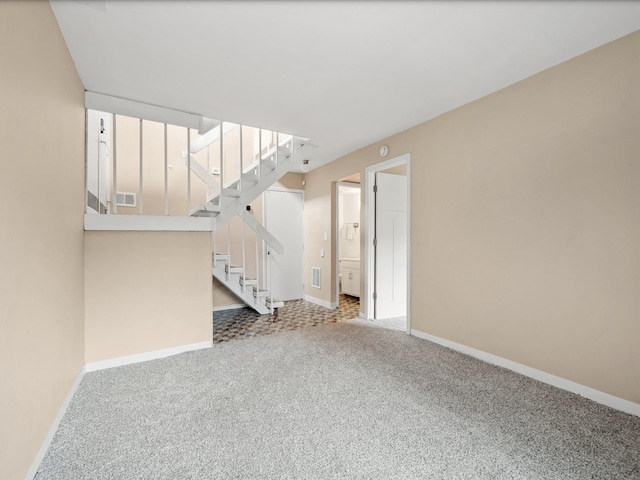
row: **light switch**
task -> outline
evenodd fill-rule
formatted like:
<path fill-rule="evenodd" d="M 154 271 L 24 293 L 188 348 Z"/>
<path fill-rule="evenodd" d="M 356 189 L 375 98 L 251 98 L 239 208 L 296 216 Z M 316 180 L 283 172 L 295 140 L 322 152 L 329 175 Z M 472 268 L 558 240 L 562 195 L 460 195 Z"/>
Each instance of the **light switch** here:
<path fill-rule="evenodd" d="M 320 257 L 324 258 L 325 256 L 325 250 L 320 250 Z"/>
<path fill-rule="evenodd" d="M 327 241 L 328 239 L 328 234 L 329 233 L 325 232 L 324 231 L 323 236 L 324 241 Z"/>

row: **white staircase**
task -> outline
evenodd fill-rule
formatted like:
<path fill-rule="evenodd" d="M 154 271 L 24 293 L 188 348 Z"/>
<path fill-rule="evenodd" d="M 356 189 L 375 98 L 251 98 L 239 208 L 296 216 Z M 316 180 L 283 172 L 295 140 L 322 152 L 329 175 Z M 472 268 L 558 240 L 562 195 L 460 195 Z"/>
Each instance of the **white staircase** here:
<path fill-rule="evenodd" d="M 225 224 L 233 217 L 241 212 L 252 201 L 267 190 L 272 185 L 290 171 L 293 166 L 295 152 L 305 146 L 305 139 L 301 139 L 288 135 L 278 135 L 278 143 L 263 151 L 261 147 L 262 154 L 249 166 L 241 168 L 242 173 L 224 182 L 222 189 L 218 180 L 214 177 L 192 155 L 187 163 L 187 152 L 183 152 L 183 157 L 193 173 L 209 187 L 210 191 L 205 204 L 198 205 L 190 212 L 191 216 L 204 217 L 215 217 L 216 229 Z"/>
<path fill-rule="evenodd" d="M 224 176 L 224 138 L 233 129 L 221 123 L 212 130 L 195 139 L 190 145 L 190 151 L 182 153 L 185 163 L 190 169 L 208 188 L 206 203 L 198 205 L 190 213 L 193 217 L 215 217 L 212 268 L 213 276 L 244 303 L 261 314 L 273 314 L 275 309 L 285 305 L 282 301 L 273 298 L 270 287 L 271 281 L 267 251 L 269 255 L 284 253 L 282 244 L 259 223 L 245 208 L 249 204 L 294 167 L 294 153 L 303 147 L 306 141 L 289 135 L 275 134 L 275 140 L 263 148 L 261 143 L 252 156 L 254 161 L 250 166 L 242 167 L 242 150 L 240 150 L 240 165 L 236 165 L 236 176 L 227 180 Z M 220 182 L 192 154 L 205 148 L 218 139 L 220 148 L 221 167 Z M 245 225 L 255 232 L 255 258 L 254 271 L 250 273 L 247 267 L 247 249 L 245 233 Z M 219 251 L 216 236 L 224 228 L 226 232 L 226 251 Z M 232 230 L 231 220 L 236 216 L 240 218 L 241 231 Z M 242 146 L 242 137 L 240 132 L 240 143 Z M 232 237 L 237 240 L 232 244 Z"/>
<path fill-rule="evenodd" d="M 268 252 L 268 255 L 282 254 L 284 249 L 281 243 L 272 235 L 248 212 L 244 211 L 238 215 L 242 221 L 241 228 L 241 237 L 240 246 L 234 245 L 232 246 L 240 251 L 242 260 L 237 264 L 232 263 L 231 245 L 231 226 L 227 223 L 227 248 L 226 252 L 220 252 L 216 243 L 214 241 L 212 268 L 213 275 L 219 282 L 223 284 L 238 298 L 244 303 L 261 314 L 273 314 L 275 309 L 283 306 L 284 302 L 273 298 L 270 288 L 271 280 L 268 261 L 260 262 L 261 257 L 260 252 L 262 246 L 262 253 Z M 255 270 L 250 277 L 246 268 L 248 253 L 246 248 L 245 233 L 245 225 L 255 231 Z M 264 265 L 261 270 L 260 264 Z"/>
<path fill-rule="evenodd" d="M 151 215 L 160 217 L 161 199 L 164 199 L 162 222 L 155 218 L 152 223 L 164 223 L 164 217 L 172 215 L 182 216 L 211 217 L 211 222 L 192 222 L 211 225 L 214 246 L 212 262 L 212 275 L 246 304 L 262 314 L 271 313 L 283 303 L 274 298 L 271 291 L 271 277 L 269 255 L 282 254 L 282 244 L 245 210 L 248 205 L 294 167 L 294 158 L 301 149 L 314 148 L 306 139 L 263 129 L 201 117 L 199 124 L 199 135 L 192 139 L 192 120 L 181 125 L 164 124 L 162 134 L 157 128 L 158 119 L 156 114 L 147 113 L 151 118 L 133 118 L 117 120 L 116 113 L 96 112 L 96 130 L 98 126 L 97 119 L 105 120 L 111 135 L 102 135 L 104 130 L 93 132 L 108 149 L 113 138 L 111 167 L 103 170 L 98 148 L 87 150 L 87 165 L 106 174 L 112 172 L 113 177 L 99 188 L 106 187 L 106 208 L 92 211 L 100 215 L 125 215 L 127 224 L 135 224 L 138 219 L 133 215 Z M 116 136 L 140 135 L 140 155 L 116 153 Z M 168 175 L 172 167 L 169 157 L 175 155 L 175 145 L 187 145 L 182 155 L 187 167 L 187 175 Z M 143 171 L 150 165 L 159 166 L 159 154 L 164 142 L 163 174 L 143 175 Z M 117 200 L 121 195 L 134 200 L 133 204 L 121 204 Z M 145 160 L 145 150 L 152 152 L 152 161 Z M 157 148 L 143 149 L 143 138 L 146 145 L 155 144 Z M 186 180 L 186 185 L 177 183 L 180 176 Z M 245 226 L 254 232 L 245 237 Z M 247 247 L 249 243 L 253 253 L 248 257 Z M 118 189 L 132 189 L 138 186 L 136 190 L 124 192 Z M 185 206 L 184 210 L 176 209 L 177 204 Z M 220 236 L 226 232 L 226 241 Z M 106 124 L 100 123 L 101 130 Z"/>

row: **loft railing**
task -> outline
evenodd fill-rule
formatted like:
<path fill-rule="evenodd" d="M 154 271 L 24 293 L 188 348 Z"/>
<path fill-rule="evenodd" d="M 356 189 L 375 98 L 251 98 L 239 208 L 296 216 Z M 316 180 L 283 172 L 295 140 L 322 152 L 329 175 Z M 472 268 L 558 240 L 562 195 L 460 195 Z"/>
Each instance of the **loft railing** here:
<path fill-rule="evenodd" d="M 281 176 L 293 166 L 294 150 L 306 140 L 277 132 L 226 122 L 213 122 L 208 125 L 209 130 L 200 134 L 194 129 L 87 109 L 87 213 L 119 215 L 217 216 L 232 203 L 236 205 L 220 218 L 227 221 L 235 215 L 278 178 L 272 171 Z"/>

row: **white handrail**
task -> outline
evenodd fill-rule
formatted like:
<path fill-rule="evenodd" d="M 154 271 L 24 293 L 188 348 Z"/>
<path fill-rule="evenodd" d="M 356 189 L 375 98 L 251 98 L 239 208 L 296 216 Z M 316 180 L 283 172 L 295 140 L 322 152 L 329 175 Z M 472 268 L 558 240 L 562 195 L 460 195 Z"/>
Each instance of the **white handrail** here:
<path fill-rule="evenodd" d="M 197 159 L 196 159 L 192 153 L 190 157 L 190 162 L 187 162 L 187 152 L 183 150 L 182 155 L 183 159 L 185 159 L 185 163 L 191 170 L 200 180 L 204 182 L 207 187 L 217 193 L 219 193 L 219 184 L 215 178 L 210 174 L 208 168 L 203 167 Z"/>
<path fill-rule="evenodd" d="M 262 238 L 279 254 L 283 254 L 284 250 L 284 246 L 260 223 L 251 215 L 244 211 L 242 213 L 242 218 L 247 225 L 251 228 Z"/>

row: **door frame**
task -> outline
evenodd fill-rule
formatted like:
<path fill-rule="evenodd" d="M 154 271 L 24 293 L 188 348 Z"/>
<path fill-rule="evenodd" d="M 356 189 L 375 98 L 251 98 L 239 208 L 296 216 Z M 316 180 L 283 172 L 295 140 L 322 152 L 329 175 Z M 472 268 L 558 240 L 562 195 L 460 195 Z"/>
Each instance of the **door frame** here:
<path fill-rule="evenodd" d="M 365 220 L 364 224 L 365 234 L 365 243 L 364 247 L 366 279 L 364 295 L 360 299 L 364 301 L 364 315 L 366 319 L 374 320 L 374 301 L 373 296 L 375 285 L 375 259 L 373 243 L 375 232 L 375 207 L 373 186 L 375 185 L 375 174 L 393 167 L 406 164 L 407 178 L 407 277 L 406 333 L 411 334 L 411 312 L 410 305 L 411 285 L 410 280 L 411 274 L 411 159 L 411 154 L 407 153 L 365 168 L 364 181 L 363 185 L 365 198 L 364 197 Z"/>
<path fill-rule="evenodd" d="M 305 206 L 305 190 L 299 189 L 294 189 L 282 187 L 270 187 L 264 192 L 263 201 L 262 223 L 267 230 L 268 228 L 267 208 L 268 198 L 267 192 L 272 191 L 279 192 L 300 194 L 301 196 L 302 213 L 301 220 L 302 231 L 301 268 L 302 292 L 302 299 L 304 299 L 306 294 L 305 285 L 305 235 L 305 218 L 304 214 Z M 268 258 L 267 249 L 265 248 L 263 252 L 263 265 L 267 266 Z M 263 284 L 266 285 L 267 280 L 266 273 L 266 269 L 262 267 L 262 272 Z"/>

